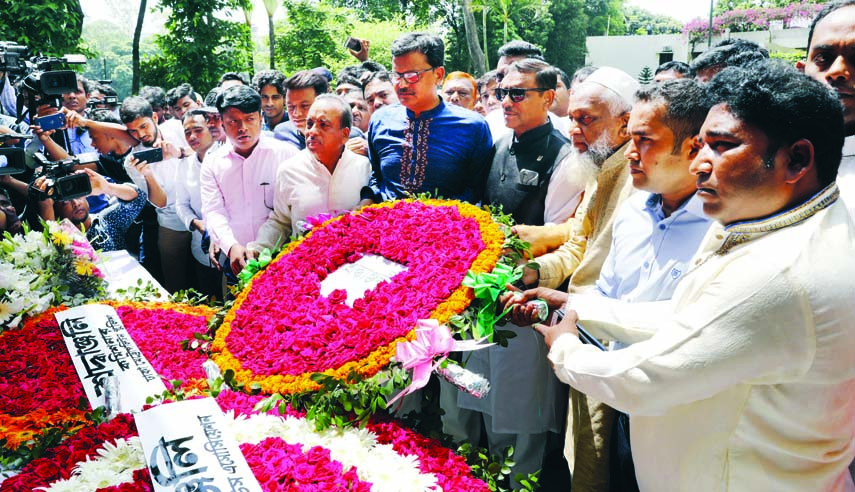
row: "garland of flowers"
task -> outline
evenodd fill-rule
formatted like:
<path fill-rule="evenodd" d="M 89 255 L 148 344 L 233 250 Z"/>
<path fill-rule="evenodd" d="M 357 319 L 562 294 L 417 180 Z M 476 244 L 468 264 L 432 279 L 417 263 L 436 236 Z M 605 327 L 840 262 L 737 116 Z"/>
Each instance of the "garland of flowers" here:
<path fill-rule="evenodd" d="M 319 432 L 297 412 L 287 410 L 285 416 L 234 414 L 234 410 L 227 410 L 235 436 L 248 463 L 265 491 L 292 490 L 352 490 L 357 491 L 432 490 L 459 491 L 487 491 L 486 484 L 472 477 L 470 470 L 461 457 L 440 446 L 437 441 L 423 437 L 391 421 L 374 423 L 371 431 L 355 429 L 330 429 Z M 47 457 L 35 461 L 23 469 L 22 473 L 3 483 L 0 492 L 15 492 L 43 487 L 49 492 L 111 491 L 151 491 L 150 480 L 144 470 L 145 462 L 132 420 L 123 414 L 112 422 L 83 430 Z M 246 408 L 256 398 L 233 394 L 229 397 L 219 399 L 222 406 Z M 102 430 L 109 427 L 109 433 Z"/>
<path fill-rule="evenodd" d="M 236 381 L 248 389 L 258 388 L 265 393 L 291 394 L 317 390 L 319 386 L 310 376 L 319 372 L 342 379 L 353 371 L 368 378 L 387 365 L 393 356 L 397 342 L 413 339 L 417 319 L 432 318 L 444 323 L 467 307 L 473 298 L 471 289 L 460 285 L 468 270 L 478 273 L 491 271 L 500 257 L 504 235 L 486 211 L 462 202 L 438 200 L 404 200 L 367 207 L 356 213 L 336 217 L 313 229 L 305 239 L 290 244 L 239 296 L 218 330 L 212 347 L 213 358 L 223 371 L 233 369 Z M 321 281 L 343 264 L 358 260 L 365 253 L 372 253 L 408 266 L 408 270 L 368 292 L 350 308 L 345 303 L 345 291 L 334 291 L 327 299 L 319 294 Z"/>
<path fill-rule="evenodd" d="M 54 314 L 65 308 L 52 308 L 39 315 L 28 319 L 21 330 L 12 330 L 0 334 L 0 432 L 5 441 L 0 448 L 0 458 L 4 451 L 32 445 L 34 437 L 45 429 L 69 425 L 72 433 L 83 422 L 88 407 L 85 403 L 85 394 L 63 340 Z M 185 388 L 197 388 L 205 386 L 205 374 L 200 365 L 206 360 L 206 355 L 182 350 L 179 341 L 206 331 L 206 320 L 214 314 L 214 310 L 208 307 L 166 303 L 155 304 L 107 301 L 118 313 L 130 335 L 161 377 L 185 380 Z"/>
<path fill-rule="evenodd" d="M 95 299 L 106 298 L 106 283 L 101 272 L 96 265 L 99 257 L 86 239 L 84 234 L 67 220 L 60 222 L 47 222 L 43 232 L 29 231 L 24 234 L 13 236 L 7 232 L 0 240 L 0 252 L 3 260 L 0 264 L 0 333 L 6 328 L 19 326 L 25 316 L 39 314 L 52 305 L 76 306 Z"/>

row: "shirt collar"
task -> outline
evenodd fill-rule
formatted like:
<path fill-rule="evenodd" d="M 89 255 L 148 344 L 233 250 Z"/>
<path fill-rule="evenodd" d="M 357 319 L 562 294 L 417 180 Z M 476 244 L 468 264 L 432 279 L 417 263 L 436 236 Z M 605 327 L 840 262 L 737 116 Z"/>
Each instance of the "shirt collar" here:
<path fill-rule="evenodd" d="M 839 190 L 836 183 L 832 183 L 805 202 L 793 208 L 762 219 L 740 222 L 725 226 L 724 231 L 726 236 L 722 245 L 715 253 L 720 255 L 726 253 L 735 246 L 754 240 L 781 229 L 801 223 L 835 202 L 839 196 Z"/>
<path fill-rule="evenodd" d="M 427 111 L 423 111 L 418 117 L 415 117 L 415 113 L 409 109 L 405 107 L 406 113 L 407 118 L 411 120 L 423 120 L 435 117 L 437 115 L 445 108 L 445 104 L 441 97 L 439 99 L 439 103 L 436 107 L 431 109 Z"/>
<path fill-rule="evenodd" d="M 683 213 L 687 213 L 696 217 L 709 220 L 703 211 L 703 201 L 694 193 L 690 198 L 681 204 L 679 208 L 672 213 L 669 217 L 674 217 Z M 661 194 L 651 193 L 645 202 L 644 209 L 654 217 L 658 217 L 660 221 L 664 216 L 662 209 L 662 201 Z"/>

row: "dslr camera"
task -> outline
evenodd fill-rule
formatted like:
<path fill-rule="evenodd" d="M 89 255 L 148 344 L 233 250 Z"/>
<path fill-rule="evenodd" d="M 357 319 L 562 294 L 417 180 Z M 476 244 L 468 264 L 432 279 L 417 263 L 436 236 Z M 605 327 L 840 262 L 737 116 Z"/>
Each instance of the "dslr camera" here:
<path fill-rule="evenodd" d="M 74 174 L 74 167 L 78 165 L 98 161 L 96 153 L 83 154 L 58 161 L 50 161 L 41 153 L 35 153 L 34 157 L 41 167 L 41 171 L 32 177 L 34 182 L 30 184 L 29 191 L 32 197 L 40 201 L 48 199 L 59 200 L 68 200 L 89 195 L 92 191 L 88 174 Z M 47 177 L 45 190 L 41 190 L 35 187 L 33 183 L 40 177 Z"/>

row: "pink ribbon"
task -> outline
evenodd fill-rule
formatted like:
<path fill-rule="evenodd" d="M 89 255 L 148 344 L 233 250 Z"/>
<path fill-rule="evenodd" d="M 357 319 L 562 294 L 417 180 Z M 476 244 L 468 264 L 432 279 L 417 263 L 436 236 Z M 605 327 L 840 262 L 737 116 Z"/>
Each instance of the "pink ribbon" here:
<path fill-rule="evenodd" d="M 396 360 L 402 363 L 404 369 L 413 369 L 411 384 L 395 397 L 387 403 L 387 407 L 391 406 L 396 400 L 425 386 L 429 379 L 431 372 L 439 366 L 446 358 L 449 352 L 478 350 L 494 344 L 481 344 L 482 340 L 470 340 L 462 341 L 454 340 L 447 326 L 439 324 L 436 319 L 418 320 L 416 327 L 416 339 L 412 342 L 402 342 L 397 344 L 396 351 Z"/>

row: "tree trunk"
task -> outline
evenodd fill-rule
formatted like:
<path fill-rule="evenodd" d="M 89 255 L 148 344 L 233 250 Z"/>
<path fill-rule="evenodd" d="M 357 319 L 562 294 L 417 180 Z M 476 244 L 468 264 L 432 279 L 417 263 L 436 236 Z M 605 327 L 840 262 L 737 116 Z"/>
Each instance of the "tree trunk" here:
<path fill-rule="evenodd" d="M 132 85 L 131 94 L 138 94 L 140 89 L 140 58 L 139 47 L 142 28 L 144 20 L 147 3 L 147 0 L 140 0 L 140 4 L 132 45 Z"/>
<path fill-rule="evenodd" d="M 472 64 L 474 75 L 478 76 L 486 72 L 487 68 L 484 53 L 481 49 L 479 42 L 475 20 L 471 9 L 470 0 L 461 0 L 461 5 L 464 22 L 464 25 L 470 57 Z"/>
<path fill-rule="evenodd" d="M 270 68 L 271 70 L 275 69 L 275 62 L 274 58 L 275 52 L 275 40 L 274 29 L 273 16 L 269 14 L 268 18 L 269 36 L 270 62 Z"/>
<path fill-rule="evenodd" d="M 485 61 L 485 65 L 489 71 L 490 66 L 489 59 L 489 50 L 487 36 L 487 17 L 488 7 L 484 6 L 482 9 L 482 22 L 483 44 L 484 42 L 483 49 L 484 57 Z"/>

